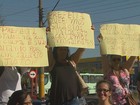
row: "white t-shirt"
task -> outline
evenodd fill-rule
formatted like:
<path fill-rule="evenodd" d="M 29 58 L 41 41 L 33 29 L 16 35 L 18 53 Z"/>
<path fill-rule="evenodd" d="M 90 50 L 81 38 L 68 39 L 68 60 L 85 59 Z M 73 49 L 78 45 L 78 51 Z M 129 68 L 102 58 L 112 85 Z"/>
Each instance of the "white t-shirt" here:
<path fill-rule="evenodd" d="M 5 69 L 3 73 L 0 78 L 0 104 L 5 105 L 6 105 L 8 101 L 10 96 L 11 96 L 13 92 L 17 90 L 21 90 L 21 77 L 16 68 L 17 67 L 5 67 Z"/>

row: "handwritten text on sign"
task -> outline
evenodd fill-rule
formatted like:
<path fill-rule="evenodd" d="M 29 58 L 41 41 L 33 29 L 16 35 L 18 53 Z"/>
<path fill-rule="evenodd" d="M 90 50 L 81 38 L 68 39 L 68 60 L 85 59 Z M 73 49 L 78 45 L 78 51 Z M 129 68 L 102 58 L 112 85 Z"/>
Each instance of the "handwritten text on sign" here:
<path fill-rule="evenodd" d="M 3 66 L 38 66 L 36 67 L 46 66 L 48 65 L 47 50 L 45 47 L 46 43 L 46 33 L 45 28 L 29 28 L 21 27 L 5 26 L 1 26 L 0 29 L 0 65 Z"/>
<path fill-rule="evenodd" d="M 103 40 L 101 42 L 101 46 L 102 50 L 101 53 L 104 54 L 115 54 L 131 56 L 139 56 L 140 54 L 140 25 L 132 25 L 128 24 L 130 25 L 122 24 L 105 24 L 101 26 L 100 31 L 103 37 Z"/>
<path fill-rule="evenodd" d="M 49 45 L 52 46 L 66 46 L 75 47 L 90 48 L 94 48 L 94 34 L 92 29 L 91 28 L 92 24 L 89 15 L 84 13 L 71 12 L 59 11 L 53 11 L 48 14 L 48 23 L 51 30 L 48 34 L 49 41 Z"/>

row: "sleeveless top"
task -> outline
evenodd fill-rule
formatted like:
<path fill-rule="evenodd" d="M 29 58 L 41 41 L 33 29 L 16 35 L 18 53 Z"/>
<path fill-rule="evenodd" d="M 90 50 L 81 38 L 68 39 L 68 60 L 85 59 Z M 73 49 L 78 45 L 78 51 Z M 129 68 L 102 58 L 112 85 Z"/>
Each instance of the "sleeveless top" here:
<path fill-rule="evenodd" d="M 126 103 L 125 96 L 128 92 L 129 94 L 129 86 L 130 80 L 130 76 L 126 74 L 124 70 L 121 69 L 120 72 L 120 77 L 119 78 L 112 72 L 114 71 L 110 71 L 105 77 L 105 79 L 106 79 L 112 83 L 112 96 L 113 104 L 116 105 L 124 105 Z M 121 80 L 121 84 L 120 82 Z M 122 84 L 124 85 L 121 85 Z"/>
<path fill-rule="evenodd" d="M 80 97 L 81 96 L 80 89 L 81 91 L 80 87 L 80 83 L 79 82 L 76 74 L 75 71 L 72 66 L 68 63 L 66 65 L 58 63 L 56 63 L 52 71 L 50 72 L 51 74 L 52 83 L 50 93 L 50 101 L 51 105 L 61 105 L 66 102 L 70 101 L 74 98 L 78 96 Z"/>
<path fill-rule="evenodd" d="M 13 92 L 17 90 L 21 90 L 21 77 L 16 68 L 17 67 L 5 67 L 4 71 L 0 78 L 0 103 L 7 103 L 9 99 L 9 98 L 12 94 Z"/>

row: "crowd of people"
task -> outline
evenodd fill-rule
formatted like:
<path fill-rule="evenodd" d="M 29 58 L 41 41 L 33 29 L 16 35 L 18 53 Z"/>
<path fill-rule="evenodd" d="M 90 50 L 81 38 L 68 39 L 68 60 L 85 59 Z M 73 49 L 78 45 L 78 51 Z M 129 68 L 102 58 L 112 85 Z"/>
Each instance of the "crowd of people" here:
<path fill-rule="evenodd" d="M 49 65 L 48 69 L 51 75 L 52 82 L 51 86 L 49 100 L 50 98 L 50 105 L 81 105 L 79 100 L 82 96 L 82 90 L 80 86 L 80 81 L 79 81 L 75 71 L 77 65 L 85 50 L 84 48 L 79 48 L 72 54 L 71 55 L 68 47 L 62 47 L 64 46 L 60 47 L 53 47 L 55 48 L 48 47 L 48 55 Z M 96 86 L 96 90 L 98 98 L 98 105 L 128 105 L 127 102 L 126 97 L 127 99 L 128 94 L 130 94 L 129 87 L 130 80 L 130 76 L 129 72 L 132 68 L 133 67 L 136 60 L 136 56 L 131 56 L 126 62 L 122 62 L 122 57 L 119 55 L 101 55 L 102 57 L 102 67 L 104 75 L 104 80 L 99 81 Z M 32 105 L 32 100 L 29 93 L 25 92 L 21 87 L 21 79 L 22 71 L 30 70 L 28 69 L 21 70 L 22 66 L 19 70 L 15 67 L 0 67 L 0 104 L 5 105 Z M 137 81 L 137 89 L 140 95 L 140 76 L 138 76 Z M 101 37 L 99 37 L 99 43 Z M 86 101 L 84 105 L 88 104 L 86 103 Z"/>

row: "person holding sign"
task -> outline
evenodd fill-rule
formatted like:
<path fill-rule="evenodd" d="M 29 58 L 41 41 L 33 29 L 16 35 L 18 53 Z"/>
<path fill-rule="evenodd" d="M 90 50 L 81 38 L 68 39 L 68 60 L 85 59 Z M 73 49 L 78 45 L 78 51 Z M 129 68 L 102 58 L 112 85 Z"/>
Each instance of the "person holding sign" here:
<path fill-rule="evenodd" d="M 78 97 L 82 96 L 81 95 L 80 87 L 80 83 L 79 83 L 75 72 L 69 62 L 72 61 L 76 63 L 74 64 L 77 64 L 80 58 L 85 50 L 84 48 L 79 48 L 75 53 L 70 56 L 69 55 L 69 48 L 67 47 L 54 47 L 53 51 L 52 53 L 50 48 L 49 51 L 49 68 L 52 78 L 52 82 L 50 94 L 50 101 L 51 105 L 79 105 L 79 102 Z"/>
<path fill-rule="evenodd" d="M 105 79 L 111 82 L 113 86 L 112 89 L 112 95 L 113 105 L 127 105 L 127 101 L 126 99 L 128 94 L 130 94 L 129 90 L 130 76 L 129 72 L 132 68 L 136 60 L 136 56 L 133 56 L 129 57 L 129 59 L 122 65 L 121 66 L 122 62 L 122 57 L 119 55 L 102 55 L 102 66 L 104 74 Z M 99 43 L 102 37 L 100 34 L 98 38 L 99 41 Z M 110 61 L 109 59 L 110 56 Z"/>
<path fill-rule="evenodd" d="M 79 105 L 79 97 L 83 96 L 82 95 L 81 93 L 82 93 L 80 82 L 77 75 L 75 71 L 76 67 L 76 66 L 85 50 L 84 48 L 78 48 L 72 55 L 68 54 L 70 53 L 68 47 L 60 46 L 61 47 L 48 48 L 49 64 L 49 68 L 48 68 L 50 72 L 52 78 L 52 82 L 50 92 L 50 105 Z M 50 31 L 50 28 L 47 28 L 47 31 Z M 91 29 L 93 30 L 94 28 L 92 25 Z"/>

